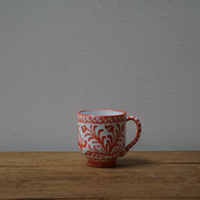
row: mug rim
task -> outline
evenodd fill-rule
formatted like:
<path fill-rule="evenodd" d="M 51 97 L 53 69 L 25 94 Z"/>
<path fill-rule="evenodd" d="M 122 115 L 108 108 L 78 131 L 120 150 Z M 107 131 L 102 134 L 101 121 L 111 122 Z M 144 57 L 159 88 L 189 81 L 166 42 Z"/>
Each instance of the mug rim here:
<path fill-rule="evenodd" d="M 108 117 L 110 118 L 110 117 L 125 116 L 126 114 L 126 112 L 121 110 L 107 109 L 89 109 L 87 110 L 82 110 L 77 113 L 77 115 L 85 116 L 94 117 L 105 117 L 103 118 Z M 120 112 L 123 114 L 109 115 L 99 115 L 87 114 L 83 114 L 80 112 L 88 112 L 89 111 L 109 111 L 116 112 Z"/>

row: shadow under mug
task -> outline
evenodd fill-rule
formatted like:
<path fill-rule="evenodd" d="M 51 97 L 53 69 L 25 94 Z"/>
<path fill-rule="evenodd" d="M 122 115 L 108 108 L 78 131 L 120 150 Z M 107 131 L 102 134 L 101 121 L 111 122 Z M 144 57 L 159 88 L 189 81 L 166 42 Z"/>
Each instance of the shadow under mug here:
<path fill-rule="evenodd" d="M 82 154 L 85 155 L 88 160 L 88 165 L 96 167 L 110 167 L 116 165 L 116 159 L 125 155 L 137 142 L 140 136 L 141 130 L 141 124 L 138 118 L 131 116 L 126 117 L 126 112 L 118 110 L 102 109 L 94 109 L 92 110 L 85 110 L 77 112 L 77 121 L 78 143 L 79 149 Z M 133 140 L 126 146 L 126 121 L 132 120 L 136 123 L 137 129 L 136 135 Z"/>

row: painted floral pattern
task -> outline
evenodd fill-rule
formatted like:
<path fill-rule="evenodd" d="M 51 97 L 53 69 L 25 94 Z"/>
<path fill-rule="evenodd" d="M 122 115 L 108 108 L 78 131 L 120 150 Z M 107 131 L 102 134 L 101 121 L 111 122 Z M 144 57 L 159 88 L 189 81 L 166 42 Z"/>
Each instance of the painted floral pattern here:
<path fill-rule="evenodd" d="M 78 131 L 77 129 L 78 133 L 78 145 L 80 150 L 83 151 L 81 150 L 87 146 L 87 141 L 83 139 L 79 131 L 80 124 L 78 127 Z"/>
<path fill-rule="evenodd" d="M 84 125 L 81 126 L 79 124 L 78 128 L 78 130 L 80 126 L 82 133 L 84 134 L 85 141 L 81 136 L 79 130 L 78 131 L 78 140 L 79 148 L 82 150 L 86 145 L 88 150 L 85 153 L 86 156 L 91 159 L 100 160 L 102 161 L 113 160 L 122 155 L 125 148 L 124 139 L 124 128 L 125 130 L 124 124 L 120 126 L 119 122 L 118 124 L 117 122 L 116 128 L 112 125 L 105 125 L 103 129 L 98 129 L 98 125 L 92 125 L 88 126 Z M 105 134 L 105 132 L 109 133 L 110 134 Z M 88 145 L 87 143 L 88 140 Z"/>

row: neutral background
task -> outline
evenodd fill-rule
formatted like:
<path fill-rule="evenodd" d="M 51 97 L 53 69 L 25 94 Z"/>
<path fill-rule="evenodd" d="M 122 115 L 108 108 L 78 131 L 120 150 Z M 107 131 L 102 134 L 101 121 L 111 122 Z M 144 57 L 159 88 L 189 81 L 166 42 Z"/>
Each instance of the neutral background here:
<path fill-rule="evenodd" d="M 126 111 L 128 115 L 136 115 L 142 122 L 142 133 L 139 143 L 131 150 L 200 150 L 200 12 L 200 0 L 176 0 L 172 1 L 148 0 L 78 0 L 41 1 L 21 0 L 16 1 L 6 0 L 0 0 L 0 151 L 77 151 L 77 140 L 76 113 L 80 110 L 86 109 L 103 108 L 118 109 Z M 127 122 L 127 140 L 130 141 L 137 130 L 133 122 Z"/>

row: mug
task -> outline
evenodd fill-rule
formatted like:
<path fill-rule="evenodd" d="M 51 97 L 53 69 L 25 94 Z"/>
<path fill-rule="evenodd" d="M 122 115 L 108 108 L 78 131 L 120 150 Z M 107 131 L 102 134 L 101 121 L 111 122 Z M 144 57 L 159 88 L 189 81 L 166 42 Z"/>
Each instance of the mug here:
<path fill-rule="evenodd" d="M 140 136 L 141 130 L 141 124 L 138 118 L 131 116 L 126 117 L 126 112 L 120 110 L 102 109 L 93 109 L 91 110 L 85 110 L 77 112 L 77 122 L 78 142 L 78 146 L 81 153 L 87 157 L 88 161 L 88 165 L 96 167 L 110 167 L 116 165 L 116 159 L 125 155 L 137 142 Z M 137 129 L 136 135 L 132 142 L 130 142 L 126 147 L 126 121 L 132 120 L 136 123 Z"/>

